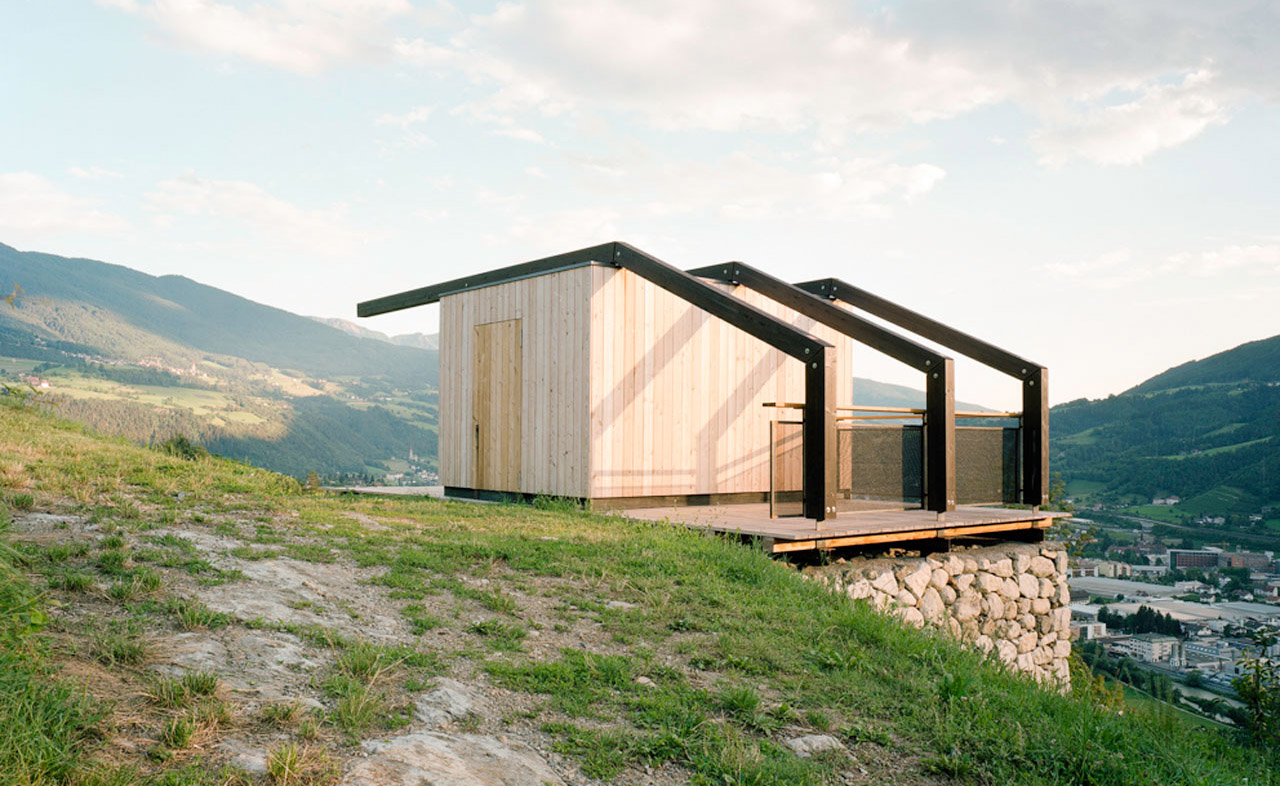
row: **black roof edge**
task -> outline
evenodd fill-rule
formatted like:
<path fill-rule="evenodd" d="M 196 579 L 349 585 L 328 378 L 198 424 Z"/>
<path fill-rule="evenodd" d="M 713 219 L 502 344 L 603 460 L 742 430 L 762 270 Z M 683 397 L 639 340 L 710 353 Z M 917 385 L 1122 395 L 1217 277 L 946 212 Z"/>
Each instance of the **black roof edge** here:
<path fill-rule="evenodd" d="M 437 284 L 357 303 L 357 316 L 365 317 L 378 315 L 421 305 L 436 303 L 442 297 L 462 291 L 500 284 L 533 276 L 541 275 L 590 264 L 612 264 L 614 243 L 606 243 L 544 258 L 458 278 Z"/>
<path fill-rule="evenodd" d="M 685 272 L 624 242 L 616 241 L 464 277 L 359 303 L 357 307 L 357 316 L 366 317 L 437 302 L 443 296 L 592 264 L 608 265 L 627 269 L 695 306 L 797 359 L 806 360 L 831 344 L 816 337 L 740 300 Z"/>
<path fill-rule="evenodd" d="M 950 359 L 933 349 L 837 306 L 827 300 L 742 262 L 733 261 L 689 270 L 691 275 L 742 285 L 754 290 L 787 307 L 919 371 L 925 372 Z"/>
<path fill-rule="evenodd" d="M 1017 379 L 1026 380 L 1043 371 L 1045 367 L 911 310 L 836 278 L 826 278 L 794 284 L 798 288 L 826 299 L 842 301 L 911 332 L 927 340 L 932 341 Z"/>

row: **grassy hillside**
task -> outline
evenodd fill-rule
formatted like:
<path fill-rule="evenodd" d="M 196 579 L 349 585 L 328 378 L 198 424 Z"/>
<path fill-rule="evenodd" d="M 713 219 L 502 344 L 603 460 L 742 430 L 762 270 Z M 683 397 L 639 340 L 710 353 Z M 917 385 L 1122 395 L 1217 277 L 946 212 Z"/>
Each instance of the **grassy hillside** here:
<path fill-rule="evenodd" d="M 302 478 L 313 471 L 332 479 L 346 475 L 383 477 L 390 468 L 429 471 L 435 464 L 437 352 L 358 336 L 179 277 L 155 277 L 112 264 L 18 251 L 0 244 L 0 282 L 16 282 L 23 290 L 12 306 L 0 303 L 0 381 L 20 389 L 19 378 L 41 387 L 42 399 L 65 416 L 140 442 L 160 442 L 178 434 L 230 456 Z"/>
<path fill-rule="evenodd" d="M 826 591 L 751 547 L 670 526 L 589 514 L 566 507 L 520 507 L 307 493 L 280 476 L 217 459 L 186 460 L 96 436 L 46 415 L 0 406 L 0 491 L 11 518 L 8 594 L 0 596 L 6 690 L 0 692 L 0 770 L 23 784 L 167 784 L 332 784 L 372 755 L 358 744 L 424 728 L 414 709 L 441 676 L 473 688 L 482 710 L 446 724 L 434 739 L 527 745 L 570 782 L 745 784 L 905 783 L 1274 784 L 1280 767 L 1274 752 L 1245 748 L 1225 733 L 1197 728 L 1160 709 L 1115 709 L 1078 674 L 1072 696 L 1046 691 L 940 636 L 911 629 Z M 843 749 L 808 758 L 796 757 L 783 742 L 807 734 L 832 734 Z M 29 602 L 38 587 L 51 616 L 44 628 Z"/>
<path fill-rule="evenodd" d="M 1206 514 L 1235 516 L 1247 525 L 1249 515 L 1259 515 L 1267 505 L 1280 505 L 1280 337 L 1252 343 L 1172 369 L 1123 394 L 1094 401 L 1080 400 L 1054 407 L 1051 414 L 1052 458 L 1054 469 L 1062 473 L 1072 491 L 1087 501 L 1148 502 L 1155 496 L 1178 495 L 1184 502 L 1178 508 L 1159 511 L 1175 520 Z"/>

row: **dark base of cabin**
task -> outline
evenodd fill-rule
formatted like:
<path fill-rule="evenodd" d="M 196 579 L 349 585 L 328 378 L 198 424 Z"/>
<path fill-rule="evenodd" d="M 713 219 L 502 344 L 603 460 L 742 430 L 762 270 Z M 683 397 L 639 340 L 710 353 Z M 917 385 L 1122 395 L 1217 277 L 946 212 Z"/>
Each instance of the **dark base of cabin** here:
<path fill-rule="evenodd" d="M 530 503 L 538 499 L 561 499 L 585 506 L 594 511 L 605 511 L 655 508 L 704 507 L 708 506 L 762 503 L 767 501 L 767 492 L 751 492 L 724 494 L 665 495 L 655 496 L 639 496 L 595 498 L 561 497 L 553 495 L 498 491 L 444 486 L 444 496 L 465 499 L 472 499 L 495 502 Z"/>

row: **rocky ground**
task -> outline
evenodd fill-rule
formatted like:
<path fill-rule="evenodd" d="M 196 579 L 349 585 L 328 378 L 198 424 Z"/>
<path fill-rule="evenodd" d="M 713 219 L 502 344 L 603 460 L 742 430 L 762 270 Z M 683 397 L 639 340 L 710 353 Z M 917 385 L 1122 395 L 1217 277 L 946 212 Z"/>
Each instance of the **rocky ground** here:
<path fill-rule="evenodd" d="M 609 582 L 516 573 L 502 564 L 446 581 L 428 593 L 397 589 L 384 564 L 369 564 L 314 527 L 295 529 L 286 513 L 209 510 L 183 522 L 135 523 L 124 527 L 101 515 L 29 513 L 14 520 L 13 537 L 21 550 L 41 555 L 54 605 L 51 630 L 63 674 L 114 708 L 105 757 L 149 773 L 188 765 L 217 770 L 223 783 L 334 783 L 376 786 L 587 784 L 605 782 L 587 775 L 580 757 L 563 755 L 548 726 L 564 719 L 542 695 L 503 687 L 485 668 L 496 656 L 523 662 L 551 661 L 567 650 L 618 654 L 638 645 L 653 647 L 656 674 L 667 668 L 704 687 L 716 684 L 719 674 L 690 666 L 685 640 L 700 634 L 678 634 L 663 642 L 631 641 L 602 625 L 601 619 L 624 620 L 639 604 L 613 597 Z M 888 753 L 873 736 L 861 743 L 800 723 L 774 732 L 797 756 L 838 758 L 839 780 L 850 783 L 930 782 L 912 761 Z M 156 692 L 188 675 L 215 675 L 211 705 L 156 701 Z M 624 784 L 687 784 L 691 774 L 677 765 L 628 765 L 607 781 Z M 404 525 L 351 512 L 349 523 L 371 533 Z M 173 726 L 192 718 L 190 739 L 173 739 Z M 634 677 L 640 687 L 657 686 L 653 677 Z"/>

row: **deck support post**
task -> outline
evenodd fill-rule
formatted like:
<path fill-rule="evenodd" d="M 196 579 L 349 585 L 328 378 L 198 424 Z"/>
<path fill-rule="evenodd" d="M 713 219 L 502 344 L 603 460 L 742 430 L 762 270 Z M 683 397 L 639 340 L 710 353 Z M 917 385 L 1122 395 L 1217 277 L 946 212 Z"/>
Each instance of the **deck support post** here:
<path fill-rule="evenodd" d="M 1022 469 L 1023 503 L 1035 506 L 1047 506 L 1049 499 L 1049 427 L 1048 370 L 1044 368 L 1035 368 L 1024 378 L 1022 386 L 1023 401 L 1022 412 Z"/>
<path fill-rule="evenodd" d="M 805 362 L 805 405 L 802 429 L 803 449 L 803 493 L 804 517 L 820 522 L 836 516 L 837 469 L 836 464 L 836 348 L 828 345 L 820 348 Z"/>
<path fill-rule="evenodd" d="M 954 360 L 946 358 L 926 372 L 926 408 L 925 425 L 926 509 L 939 513 L 953 511 L 956 506 L 956 454 L 954 380 Z"/>

